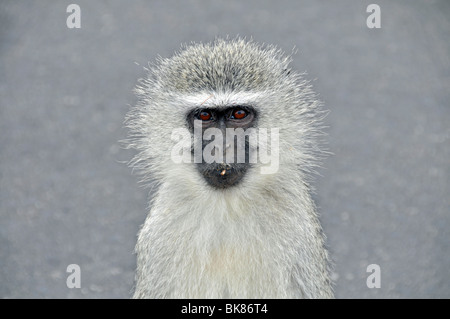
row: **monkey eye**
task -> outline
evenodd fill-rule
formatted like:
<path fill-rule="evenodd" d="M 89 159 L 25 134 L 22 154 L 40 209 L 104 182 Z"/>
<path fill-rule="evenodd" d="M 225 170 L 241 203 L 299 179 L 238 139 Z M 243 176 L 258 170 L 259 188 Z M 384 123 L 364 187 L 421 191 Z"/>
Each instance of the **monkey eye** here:
<path fill-rule="evenodd" d="M 232 111 L 230 119 L 237 119 L 239 120 L 244 118 L 248 115 L 246 111 L 242 109 L 236 109 Z"/>
<path fill-rule="evenodd" d="M 205 110 L 203 110 L 199 112 L 197 116 L 198 118 L 199 119 L 203 121 L 208 121 L 212 119 L 212 115 L 209 111 Z"/>

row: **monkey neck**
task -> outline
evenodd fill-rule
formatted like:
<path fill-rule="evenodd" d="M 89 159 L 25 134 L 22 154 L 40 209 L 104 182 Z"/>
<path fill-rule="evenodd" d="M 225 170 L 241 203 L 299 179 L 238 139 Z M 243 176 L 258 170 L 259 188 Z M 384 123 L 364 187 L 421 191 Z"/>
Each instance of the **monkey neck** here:
<path fill-rule="evenodd" d="M 146 223 L 154 228 L 148 232 L 154 234 L 158 241 L 165 240 L 174 241 L 174 247 L 180 248 L 179 254 L 187 255 L 204 254 L 205 260 L 211 259 L 222 251 L 230 251 L 250 256 L 255 259 L 261 258 L 248 253 L 251 252 L 272 252 L 282 247 L 278 255 L 271 258 L 279 258 L 296 259 L 300 248 L 305 259 L 323 249 L 323 239 L 314 204 L 306 187 L 300 183 L 283 183 L 270 176 L 264 183 L 252 181 L 226 190 L 215 190 L 207 185 L 198 183 L 199 179 L 179 178 L 176 183 L 174 178 L 161 185 L 152 203 L 152 208 Z M 189 184 L 196 180 L 197 184 Z M 247 185 L 263 185 L 258 187 Z M 296 184 L 296 188 L 288 188 Z"/>
<path fill-rule="evenodd" d="M 227 223 L 232 223 L 237 220 L 241 221 L 254 219 L 254 223 L 276 223 L 278 219 L 300 219 L 305 222 L 316 217 L 315 207 L 305 183 L 299 183 L 303 178 L 299 173 L 281 172 L 277 175 L 264 177 L 258 176 L 258 180 L 244 181 L 238 185 L 225 189 L 214 189 L 201 179 L 196 172 L 189 172 L 185 170 L 183 175 L 174 174 L 165 179 L 152 202 L 152 213 L 162 215 L 168 221 L 178 221 L 207 222 L 221 226 Z"/>
<path fill-rule="evenodd" d="M 256 296 L 278 298 L 291 298 L 319 296 L 323 293 L 318 290 L 323 289 L 325 295 L 331 293 L 327 287 L 327 254 L 323 247 L 323 240 L 313 203 L 307 190 L 300 186 L 294 190 L 286 187 L 293 184 L 280 184 L 276 181 L 259 184 L 249 183 L 249 185 L 265 185 L 261 188 L 239 187 L 225 191 L 213 190 L 205 184 L 188 184 L 197 179 L 178 179 L 178 183 L 169 180 L 161 185 L 152 203 L 151 211 L 140 233 L 136 250 L 138 254 L 137 290 L 141 295 L 145 294 L 141 287 L 150 287 L 163 284 L 166 290 L 155 291 L 161 295 L 151 295 L 155 297 L 168 296 L 174 297 L 245 298 Z"/>

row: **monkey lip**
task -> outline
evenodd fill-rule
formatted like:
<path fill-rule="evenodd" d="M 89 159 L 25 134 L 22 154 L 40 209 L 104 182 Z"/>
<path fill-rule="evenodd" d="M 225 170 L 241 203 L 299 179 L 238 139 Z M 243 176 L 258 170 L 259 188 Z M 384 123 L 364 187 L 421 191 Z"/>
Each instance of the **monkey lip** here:
<path fill-rule="evenodd" d="M 210 185 L 216 188 L 224 189 L 238 184 L 244 176 L 248 168 L 248 164 L 233 164 L 217 163 L 209 164 L 203 163 L 199 164 L 198 168 L 200 172 L 208 183 Z"/>

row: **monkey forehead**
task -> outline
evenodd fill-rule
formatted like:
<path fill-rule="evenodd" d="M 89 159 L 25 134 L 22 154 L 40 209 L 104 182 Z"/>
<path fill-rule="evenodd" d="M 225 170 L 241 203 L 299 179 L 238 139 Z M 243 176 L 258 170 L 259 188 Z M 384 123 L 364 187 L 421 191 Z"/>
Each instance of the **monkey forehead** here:
<path fill-rule="evenodd" d="M 184 108 L 218 108 L 226 106 L 240 106 L 249 105 L 258 108 L 262 103 L 262 101 L 266 101 L 269 97 L 269 92 L 234 92 L 230 91 L 228 92 L 202 92 L 186 95 L 179 96 L 174 102 Z"/>
<path fill-rule="evenodd" d="M 218 40 L 212 43 L 190 45 L 169 59 L 160 60 L 159 66 L 152 71 L 157 82 L 163 87 L 180 92 L 219 91 L 237 90 L 248 91 L 271 89 L 293 84 L 291 80 L 292 75 L 288 66 L 291 58 L 286 56 L 274 47 L 263 47 L 254 43 L 241 40 Z"/>

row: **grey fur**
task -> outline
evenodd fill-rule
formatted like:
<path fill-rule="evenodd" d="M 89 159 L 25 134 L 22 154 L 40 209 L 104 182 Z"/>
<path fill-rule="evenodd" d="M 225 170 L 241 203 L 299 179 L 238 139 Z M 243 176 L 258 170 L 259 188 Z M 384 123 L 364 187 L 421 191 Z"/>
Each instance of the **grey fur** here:
<path fill-rule="evenodd" d="M 150 204 L 151 210 L 139 233 L 136 247 L 137 263 L 135 298 L 333 298 L 333 293 L 329 273 L 329 259 L 316 209 L 311 197 L 310 177 L 323 153 L 320 149 L 321 123 L 324 113 L 308 82 L 289 68 L 290 58 L 272 46 L 262 46 L 242 39 L 228 40 L 219 39 L 211 43 L 189 45 L 169 59 L 161 59 L 149 69 L 148 78 L 142 80 L 136 90 L 139 100 L 129 113 L 126 121 L 129 132 L 128 146 L 139 151 L 130 164 L 142 177 L 144 183 L 152 182 L 156 190 Z M 210 107 L 238 104 L 244 101 L 251 103 L 258 110 L 258 127 L 280 129 L 280 165 L 277 174 L 261 175 L 256 163 L 238 185 L 225 189 L 214 189 L 204 181 L 192 163 L 174 164 L 170 157 L 173 144 L 171 133 L 174 128 L 186 127 L 186 115 L 189 110 L 204 103 Z"/>

